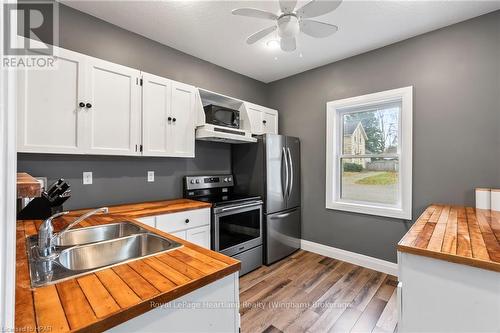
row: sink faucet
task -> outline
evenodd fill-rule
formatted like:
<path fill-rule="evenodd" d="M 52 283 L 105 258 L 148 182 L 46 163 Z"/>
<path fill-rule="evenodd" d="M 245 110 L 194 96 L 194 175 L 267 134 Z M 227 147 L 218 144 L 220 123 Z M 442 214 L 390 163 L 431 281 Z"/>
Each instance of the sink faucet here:
<path fill-rule="evenodd" d="M 45 258 L 49 258 L 53 256 L 54 245 L 54 241 L 68 231 L 73 227 L 89 217 L 97 213 L 108 213 L 108 207 L 103 207 L 91 211 L 84 214 L 76 219 L 64 228 L 63 230 L 56 234 L 53 233 L 53 227 L 52 222 L 54 219 L 69 213 L 68 211 L 57 213 L 48 218 L 44 221 L 40 227 L 38 234 L 38 251 L 40 256 Z"/>

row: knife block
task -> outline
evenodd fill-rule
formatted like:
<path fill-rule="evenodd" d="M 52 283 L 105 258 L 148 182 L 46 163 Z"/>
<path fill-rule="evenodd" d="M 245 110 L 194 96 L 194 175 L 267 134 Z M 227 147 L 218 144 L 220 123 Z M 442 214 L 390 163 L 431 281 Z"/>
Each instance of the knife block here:
<path fill-rule="evenodd" d="M 17 215 L 17 220 L 33 220 L 46 219 L 56 213 L 63 211 L 62 203 L 55 205 L 47 198 L 44 196 L 40 196 L 42 197 L 37 197 L 30 201 Z M 63 202 L 68 199 L 67 197 Z"/>

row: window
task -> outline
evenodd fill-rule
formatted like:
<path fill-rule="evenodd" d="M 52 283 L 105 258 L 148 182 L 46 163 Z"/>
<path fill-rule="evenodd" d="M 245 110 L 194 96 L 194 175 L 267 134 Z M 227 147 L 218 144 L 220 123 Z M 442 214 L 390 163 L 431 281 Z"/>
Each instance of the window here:
<path fill-rule="evenodd" d="M 326 208 L 411 220 L 412 163 L 412 86 L 399 89 L 334 101 L 327 102 L 327 148 L 326 171 Z"/>

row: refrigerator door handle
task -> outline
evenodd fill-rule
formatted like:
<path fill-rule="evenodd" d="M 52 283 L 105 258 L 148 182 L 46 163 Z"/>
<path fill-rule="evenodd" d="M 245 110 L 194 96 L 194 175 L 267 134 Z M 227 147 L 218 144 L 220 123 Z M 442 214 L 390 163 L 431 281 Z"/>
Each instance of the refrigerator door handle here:
<path fill-rule="evenodd" d="M 288 212 L 276 215 L 271 216 L 270 219 L 281 219 L 289 216 L 298 210 L 299 209 L 293 209 L 293 210 Z"/>
<path fill-rule="evenodd" d="M 282 162 L 284 159 L 285 163 L 285 188 L 283 192 L 283 197 L 286 201 L 287 198 L 289 186 L 289 166 L 287 156 L 285 149 L 285 147 L 282 147 Z"/>
<path fill-rule="evenodd" d="M 287 155 L 289 160 L 290 174 L 290 178 L 288 192 L 288 196 L 289 198 L 291 194 L 293 189 L 294 169 L 291 154 L 291 152 L 289 147 L 287 147 Z"/>

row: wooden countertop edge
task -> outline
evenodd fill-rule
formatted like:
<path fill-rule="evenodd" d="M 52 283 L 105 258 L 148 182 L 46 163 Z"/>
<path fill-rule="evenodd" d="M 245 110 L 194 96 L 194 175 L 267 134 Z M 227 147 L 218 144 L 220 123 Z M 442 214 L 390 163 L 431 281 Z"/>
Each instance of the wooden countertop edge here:
<path fill-rule="evenodd" d="M 89 325 L 75 330 L 71 330 L 70 332 L 87 333 L 103 332 L 111 328 L 119 325 L 137 317 L 156 308 L 151 307 L 151 302 L 165 304 L 198 289 L 240 270 L 240 262 L 234 264 L 216 272 L 178 287 L 178 288 L 167 291 L 121 311 L 109 315 L 108 317 L 102 318 L 98 321 Z"/>
<path fill-rule="evenodd" d="M 22 172 L 18 172 L 16 181 L 17 191 L 17 198 L 28 198 L 39 197 L 41 194 L 41 185 L 39 181 L 29 174 Z"/>
<path fill-rule="evenodd" d="M 403 245 L 398 243 L 397 250 L 403 252 L 412 254 L 425 256 L 430 258 L 442 260 L 458 264 L 461 264 L 483 269 L 493 271 L 500 272 L 500 263 L 496 263 L 488 261 L 484 261 L 476 258 L 462 256 L 433 251 L 426 249 L 418 248 L 411 246 Z"/>
<path fill-rule="evenodd" d="M 209 208 L 213 207 L 210 203 L 188 199 L 173 199 L 171 200 L 164 200 L 150 201 L 137 203 L 110 205 L 104 205 L 110 209 L 109 214 L 117 217 L 138 218 L 181 212 Z M 86 212 L 90 211 L 95 208 L 89 208 L 87 209 L 79 209 L 70 212 L 69 216 L 76 215 L 80 215 Z M 149 207 L 141 208 L 141 207 L 153 205 L 159 205 L 164 203 L 166 207 Z M 187 206 L 182 206 L 182 201 L 184 201 Z M 175 207 L 174 205 L 179 205 L 179 207 Z M 118 209 L 121 211 L 113 211 Z M 139 212 L 135 213 L 134 210 Z"/>

